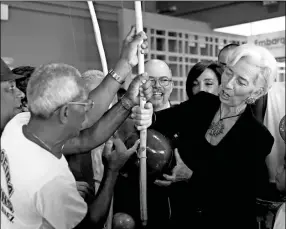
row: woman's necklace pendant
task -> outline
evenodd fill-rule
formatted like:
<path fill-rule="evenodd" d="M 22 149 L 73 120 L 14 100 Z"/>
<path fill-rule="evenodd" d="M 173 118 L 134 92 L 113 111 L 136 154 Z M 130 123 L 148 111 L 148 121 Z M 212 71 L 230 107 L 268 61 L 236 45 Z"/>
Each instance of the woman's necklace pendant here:
<path fill-rule="evenodd" d="M 223 134 L 223 131 L 225 127 L 223 122 L 224 121 L 220 120 L 217 122 L 212 122 L 209 130 L 209 135 L 215 137 L 216 137 L 221 134 Z"/>

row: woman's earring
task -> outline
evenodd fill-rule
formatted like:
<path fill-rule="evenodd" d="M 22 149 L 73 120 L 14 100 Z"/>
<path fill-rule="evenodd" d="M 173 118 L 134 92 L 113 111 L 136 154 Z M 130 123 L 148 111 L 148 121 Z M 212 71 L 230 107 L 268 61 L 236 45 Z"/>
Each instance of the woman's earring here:
<path fill-rule="evenodd" d="M 251 104 L 255 103 L 255 98 L 251 97 L 249 97 L 245 100 L 246 104 Z"/>

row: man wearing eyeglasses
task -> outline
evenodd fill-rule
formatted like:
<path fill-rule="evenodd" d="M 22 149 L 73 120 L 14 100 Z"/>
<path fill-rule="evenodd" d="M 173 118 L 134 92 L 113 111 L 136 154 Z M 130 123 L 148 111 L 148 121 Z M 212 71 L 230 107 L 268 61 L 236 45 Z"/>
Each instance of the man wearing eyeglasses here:
<path fill-rule="evenodd" d="M 107 109 L 117 91 L 131 70 L 138 62 L 137 54 L 139 45 L 141 44 L 141 52 L 146 54 L 148 45 L 145 41 L 147 38 L 144 32 L 137 34 L 133 27 L 124 42 L 120 58 L 114 69 L 110 71 L 99 86 L 87 95 L 79 71 L 70 65 L 54 63 L 43 65 L 36 69 L 29 81 L 27 89 L 28 107 L 30 112 L 24 112 L 17 115 L 6 125 L 1 137 L 1 228 L 10 229 L 32 229 L 45 228 L 70 229 L 76 227 L 81 222 L 84 228 L 101 228 L 106 220 L 115 183 L 120 169 L 128 158 L 137 149 L 138 141 L 131 149 L 127 150 L 124 144 L 117 137 L 113 137 L 112 141 L 108 140 L 124 120 L 135 110 L 146 116 L 146 120 L 138 118 L 136 122 L 139 130 L 148 127 L 150 118 L 152 114 L 152 107 L 151 103 L 146 103 L 145 109 L 139 107 L 139 97 L 142 93 L 148 101 L 151 92 L 150 83 L 146 74 L 140 75 L 133 80 L 123 98 L 102 116 Z M 75 179 L 69 169 L 64 154 L 84 153 L 107 141 L 104 152 L 106 163 L 102 185 L 95 198 L 87 205 L 77 191 Z M 82 125 L 85 121 L 86 115 L 93 124 L 90 128 L 82 130 Z"/>
<path fill-rule="evenodd" d="M 25 76 L 19 75 L 15 75 L 1 58 L 1 79 L 0 77 L 1 85 L 1 134 L 5 126 L 14 116 L 22 111 L 21 101 L 25 96 L 23 92 L 16 86 L 16 79 L 22 78 Z"/>
<path fill-rule="evenodd" d="M 152 92 L 152 96 L 149 101 L 152 105 L 154 111 L 158 111 L 169 108 L 171 105 L 169 100 L 173 89 L 172 73 L 168 65 L 164 61 L 156 59 L 152 59 L 145 62 L 145 71 L 148 75 L 151 83 Z M 117 132 L 119 133 L 121 139 L 127 139 L 129 135 L 136 130 L 134 127 L 134 121 L 131 117 L 126 119 L 126 120 L 121 126 Z"/>
<path fill-rule="evenodd" d="M 152 59 L 152 60 L 147 61 L 145 65 L 145 71 L 148 73 L 149 77 L 153 90 L 153 95 L 150 100 L 153 106 L 154 110 L 159 111 L 170 107 L 170 104 L 169 99 L 173 88 L 172 75 L 171 71 L 169 67 L 164 61 L 156 59 Z"/>

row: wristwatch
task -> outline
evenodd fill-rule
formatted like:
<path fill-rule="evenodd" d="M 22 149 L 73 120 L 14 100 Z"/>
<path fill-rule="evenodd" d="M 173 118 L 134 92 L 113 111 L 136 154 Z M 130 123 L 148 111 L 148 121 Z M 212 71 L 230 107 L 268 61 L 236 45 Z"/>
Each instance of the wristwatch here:
<path fill-rule="evenodd" d="M 119 84 L 123 84 L 124 82 L 124 80 L 120 78 L 122 77 L 120 76 L 112 69 L 110 69 L 108 73 L 111 77 L 115 79 Z"/>

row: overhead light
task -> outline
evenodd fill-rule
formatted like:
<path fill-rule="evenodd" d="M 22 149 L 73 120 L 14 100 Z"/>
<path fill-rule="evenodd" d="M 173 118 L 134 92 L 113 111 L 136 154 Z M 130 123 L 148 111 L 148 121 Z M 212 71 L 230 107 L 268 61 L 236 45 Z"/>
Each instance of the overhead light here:
<path fill-rule="evenodd" d="M 278 4 L 278 1 L 261 1 L 263 2 L 263 6 L 275 5 Z"/>
<path fill-rule="evenodd" d="M 157 11 L 158 14 L 164 14 L 173 13 L 177 11 L 177 6 L 173 5 L 175 6 L 171 6 L 167 8 L 158 10 Z"/>
<path fill-rule="evenodd" d="M 219 32 L 238 35 L 245 36 L 250 36 L 262 34 L 271 33 L 285 30 L 285 16 L 281 16 L 283 17 L 278 17 L 270 19 L 262 20 L 249 23 L 240 24 L 232 26 L 225 27 L 219 28 L 214 29 L 214 31 Z"/>

